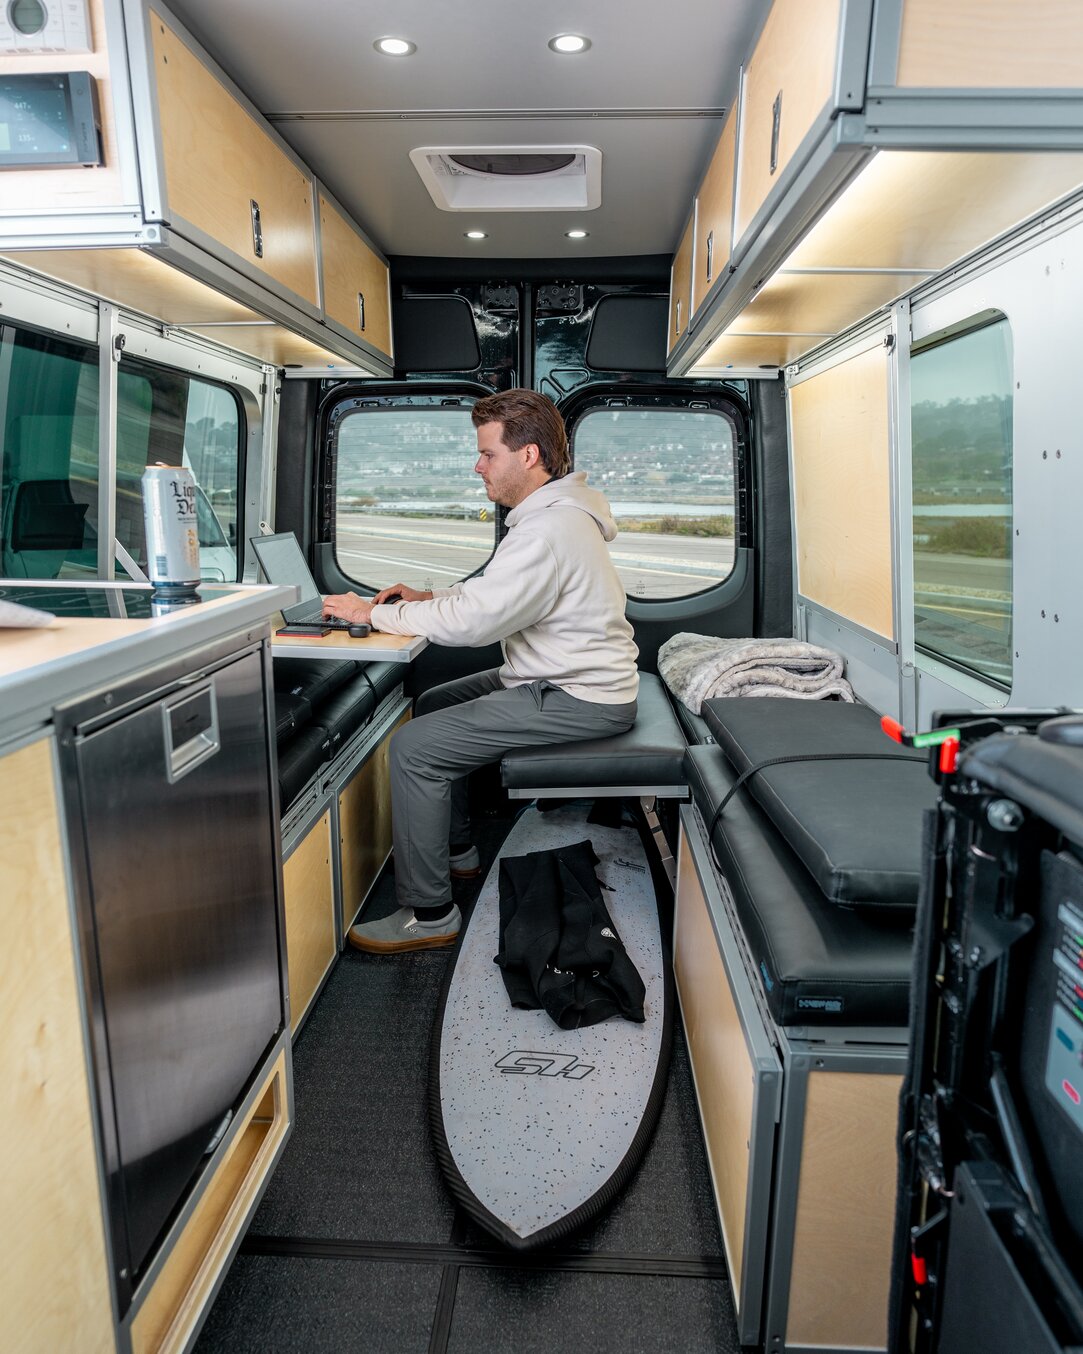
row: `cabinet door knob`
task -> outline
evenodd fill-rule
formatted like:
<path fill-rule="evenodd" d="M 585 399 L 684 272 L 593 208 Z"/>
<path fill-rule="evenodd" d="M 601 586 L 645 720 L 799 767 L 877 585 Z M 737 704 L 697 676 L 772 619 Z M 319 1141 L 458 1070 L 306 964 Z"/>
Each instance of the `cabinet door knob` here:
<path fill-rule="evenodd" d="M 365 311 L 365 303 L 364 292 L 358 291 L 359 326 L 362 333 L 366 329 Z"/>
<path fill-rule="evenodd" d="M 252 198 L 250 205 L 254 253 L 257 258 L 262 258 L 264 254 L 264 247 L 260 208 L 258 202 Z"/>

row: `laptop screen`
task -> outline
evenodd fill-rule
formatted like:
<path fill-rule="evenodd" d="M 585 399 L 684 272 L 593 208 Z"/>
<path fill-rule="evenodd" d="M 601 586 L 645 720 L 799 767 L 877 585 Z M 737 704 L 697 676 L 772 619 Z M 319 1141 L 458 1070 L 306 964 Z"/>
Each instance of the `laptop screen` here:
<path fill-rule="evenodd" d="M 274 584 L 292 584 L 301 587 L 300 602 L 284 609 L 284 616 L 297 609 L 309 612 L 321 596 L 294 533 L 282 533 L 274 535 L 251 538 L 251 543 L 260 565 L 261 570 L 268 582 Z"/>

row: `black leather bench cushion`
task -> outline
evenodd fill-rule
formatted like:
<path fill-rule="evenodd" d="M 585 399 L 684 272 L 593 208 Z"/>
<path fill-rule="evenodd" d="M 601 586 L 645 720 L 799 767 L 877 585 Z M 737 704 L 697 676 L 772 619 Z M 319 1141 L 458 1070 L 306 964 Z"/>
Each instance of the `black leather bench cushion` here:
<path fill-rule="evenodd" d="M 274 695 L 276 741 L 281 745 L 308 723 L 311 716 L 311 708 L 308 701 L 304 696 L 275 689 Z"/>
<path fill-rule="evenodd" d="M 916 905 L 921 871 L 921 823 L 923 811 L 936 805 L 936 789 L 928 773 L 926 756 L 893 743 L 880 731 L 879 718 L 869 707 L 841 702 L 776 699 L 725 698 L 705 702 L 705 720 L 714 737 L 738 772 L 772 758 L 826 753 L 875 754 L 885 760 L 790 762 L 762 770 L 744 784 L 812 875 L 827 899 L 836 904 L 909 912 Z"/>
<path fill-rule="evenodd" d="M 641 672 L 636 723 L 625 734 L 550 747 L 520 749 L 506 753 L 500 763 L 502 782 L 506 788 L 539 788 L 629 786 L 671 786 L 684 784 L 682 765 L 686 741 L 663 684 L 658 676 Z"/>
<path fill-rule="evenodd" d="M 319 659 L 284 658 L 276 657 L 273 661 L 273 675 L 275 691 L 306 698 L 312 710 L 316 710 L 332 693 L 356 677 L 361 665 L 353 661 L 330 661 Z"/>
<path fill-rule="evenodd" d="M 704 718 L 692 712 L 679 700 L 674 700 L 672 704 L 686 738 L 689 745 L 695 745 L 714 742 L 714 738 Z"/>
<path fill-rule="evenodd" d="M 333 695 L 313 714 L 312 726 L 324 728 L 330 741 L 330 756 L 336 755 L 340 747 L 345 743 L 370 719 L 376 708 L 377 702 L 373 686 L 359 676 Z"/>
<path fill-rule="evenodd" d="M 906 1026 L 911 956 L 911 929 L 897 914 L 847 910 L 828 902 L 744 786 L 731 799 L 713 834 L 714 850 L 729 885 L 771 1014 L 780 1025 Z M 688 749 L 685 765 L 693 796 L 706 823 L 735 780 L 735 773 L 719 749 L 709 745 Z"/>
<path fill-rule="evenodd" d="M 320 767 L 335 756 L 342 745 L 370 720 L 378 705 L 402 682 L 406 665 L 393 663 L 362 664 L 357 662 L 275 658 L 273 663 L 279 772 L 280 810 L 285 811 Z"/>
<path fill-rule="evenodd" d="M 283 813 L 294 801 L 311 778 L 330 757 L 332 752 L 330 738 L 326 730 L 317 725 L 312 725 L 299 732 L 278 749 L 278 775 L 280 798 L 280 809 Z"/>

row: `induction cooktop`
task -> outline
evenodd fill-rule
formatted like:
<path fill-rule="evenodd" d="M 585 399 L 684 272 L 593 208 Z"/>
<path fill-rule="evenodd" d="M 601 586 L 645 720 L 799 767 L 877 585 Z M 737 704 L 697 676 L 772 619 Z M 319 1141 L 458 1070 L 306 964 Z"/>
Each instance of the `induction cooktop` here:
<path fill-rule="evenodd" d="M 4 580 L 0 582 L 0 600 L 14 602 L 59 616 L 93 618 L 147 619 L 177 609 L 181 606 L 226 596 L 237 589 L 229 586 L 202 585 L 193 599 L 187 599 L 182 603 L 156 596 L 150 586 L 133 584 L 61 585 L 44 585 L 36 580 L 23 583 Z"/>

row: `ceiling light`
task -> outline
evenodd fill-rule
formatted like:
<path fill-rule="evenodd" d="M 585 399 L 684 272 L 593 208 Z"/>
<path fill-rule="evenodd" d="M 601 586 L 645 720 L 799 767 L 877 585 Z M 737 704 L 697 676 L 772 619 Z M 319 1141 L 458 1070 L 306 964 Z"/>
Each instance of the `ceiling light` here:
<path fill-rule="evenodd" d="M 573 34 L 561 34 L 550 39 L 547 46 L 555 52 L 561 54 L 573 54 L 583 52 L 591 46 L 590 40 L 584 36 Z"/>
<path fill-rule="evenodd" d="M 375 49 L 382 54 L 392 56 L 406 56 L 412 54 L 416 51 L 416 44 L 401 38 L 391 37 L 385 37 L 377 40 L 373 45 Z"/>
<path fill-rule="evenodd" d="M 487 233 L 480 230 L 471 230 L 464 233 L 465 237 L 472 240 L 481 240 L 487 238 Z"/>
<path fill-rule="evenodd" d="M 589 232 L 581 229 L 573 229 L 565 232 L 566 237 L 570 239 L 577 240 L 587 238 Z"/>

